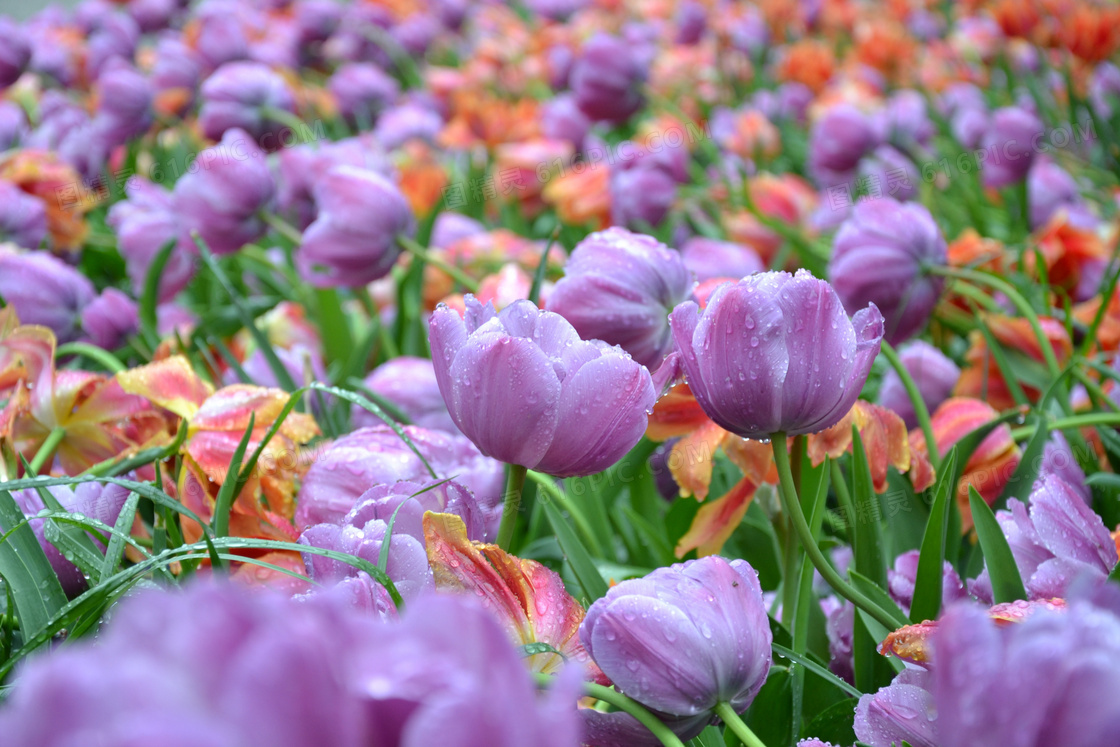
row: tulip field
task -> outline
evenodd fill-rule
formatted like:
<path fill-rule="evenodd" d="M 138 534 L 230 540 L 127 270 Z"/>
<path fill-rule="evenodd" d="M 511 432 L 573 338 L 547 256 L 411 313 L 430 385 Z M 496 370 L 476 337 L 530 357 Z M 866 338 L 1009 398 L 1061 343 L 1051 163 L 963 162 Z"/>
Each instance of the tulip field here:
<path fill-rule="evenodd" d="M 1120 3 L 1094 0 L 83 0 L 0 18 L 0 747 L 1120 747 Z"/>

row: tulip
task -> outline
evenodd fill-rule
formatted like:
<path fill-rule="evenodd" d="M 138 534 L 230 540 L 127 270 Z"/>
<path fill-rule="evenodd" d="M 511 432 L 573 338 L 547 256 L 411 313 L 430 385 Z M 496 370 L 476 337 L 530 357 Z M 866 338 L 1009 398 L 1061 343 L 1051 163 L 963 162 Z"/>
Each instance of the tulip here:
<path fill-rule="evenodd" d="M 772 637 L 756 571 L 743 560 L 728 561 L 718 556 L 707 557 L 655 570 L 642 579 L 627 580 L 611 588 L 605 596 L 592 604 L 580 629 L 581 639 L 594 660 L 618 689 L 649 707 L 673 716 L 691 716 L 711 711 L 721 704 L 729 704 L 736 714 L 746 710 L 761 688 L 770 669 Z"/>
<path fill-rule="evenodd" d="M 849 105 L 840 105 L 832 108 L 813 124 L 809 138 L 808 170 L 819 187 L 826 188 L 852 182 L 857 167 L 861 158 L 872 151 L 879 143 L 880 138 L 871 119 L 859 110 Z"/>
<path fill-rule="evenodd" d="M 1080 227 L 1091 229 L 1096 227 L 1097 221 L 1086 205 L 1077 183 L 1069 173 L 1048 158 L 1039 158 L 1030 169 L 1027 179 L 1028 199 L 1030 210 L 1030 224 L 1032 229 L 1036 230 L 1046 225 L 1059 210 L 1066 209 L 1071 222 Z"/>
<path fill-rule="evenodd" d="M 686 0 L 679 6 L 675 20 L 676 28 L 676 43 L 690 45 L 698 43 L 707 28 L 708 21 L 707 12 L 703 4 L 695 0 Z"/>
<path fill-rule="evenodd" d="M 138 294 L 143 292 L 151 263 L 169 241 L 176 241 L 159 278 L 158 297 L 160 301 L 168 301 L 188 284 L 195 271 L 193 244 L 184 241 L 172 194 L 161 186 L 141 178 L 133 178 L 125 185 L 127 199 L 116 203 L 109 210 L 107 222 L 117 233 L 119 250 L 124 259 L 134 289 Z"/>
<path fill-rule="evenodd" d="M 0 152 L 13 149 L 19 145 L 28 134 L 27 120 L 22 108 L 15 101 L 0 101 Z"/>
<path fill-rule="evenodd" d="M 81 315 L 81 322 L 83 329 L 94 345 L 109 350 L 113 350 L 123 345 L 129 335 L 134 334 L 139 328 L 138 306 L 132 299 L 122 292 L 114 288 L 107 288 L 99 296 L 86 306 Z"/>
<path fill-rule="evenodd" d="M 656 396 L 649 372 L 622 350 L 600 341 L 582 341 L 570 323 L 558 314 L 540 310 L 527 301 L 518 301 L 497 313 L 489 303 L 485 308 L 470 294 L 466 298 L 466 321 L 445 305 L 436 309 L 429 323 L 432 357 L 441 393 L 457 426 L 485 454 L 505 462 L 562 477 L 595 474 L 615 463 L 641 439 Z"/>
<path fill-rule="evenodd" d="M 458 432 L 440 392 L 432 360 L 407 356 L 402 356 L 390 360 L 375 369 L 364 381 L 365 387 L 394 405 L 415 425 L 424 428 L 439 430 L 454 434 Z M 355 427 L 377 426 L 381 421 L 363 408 L 353 406 L 351 420 Z"/>
<path fill-rule="evenodd" d="M 1084 500 L 1087 505 L 1092 505 L 1092 493 L 1086 482 L 1086 477 L 1072 452 L 1067 440 L 1060 430 L 1053 430 L 1043 450 L 1042 464 L 1039 471 L 1040 476 L 1052 475 L 1058 478 Z"/>
<path fill-rule="evenodd" d="M 884 196 L 901 201 L 908 201 L 918 197 L 919 174 L 913 162 L 899 151 L 890 145 L 878 146 L 869 156 L 862 159 L 858 167 L 858 172 L 870 199 L 877 199 Z"/>
<path fill-rule="evenodd" d="M 909 614 L 915 590 L 920 553 L 915 549 L 899 555 L 894 561 L 893 568 L 888 569 L 888 591 L 891 597 L 905 613 Z M 965 587 L 958 574 L 951 564 L 946 560 L 943 564 L 942 593 L 942 604 L 945 606 L 968 597 Z"/>
<path fill-rule="evenodd" d="M 199 168 L 184 175 L 175 185 L 174 194 L 175 207 L 184 229 L 197 231 L 212 251 L 219 255 L 231 253 L 266 234 L 267 226 L 259 214 L 270 207 L 274 193 L 273 179 L 263 153 L 243 130 L 234 128 L 225 132 L 220 143 L 201 152 L 195 162 Z"/>
<path fill-rule="evenodd" d="M 1103 580 L 1118 563 L 1117 547 L 1100 517 L 1077 491 L 1053 474 L 1043 474 L 1032 490 L 1028 507 L 1016 499 L 1008 500 L 1008 510 L 997 511 L 996 518 L 1006 537 L 1025 587 L 1031 600 L 1065 597 L 1070 584 L 1076 578 L 1083 575 Z M 991 583 L 986 568 L 980 576 L 969 584 L 969 591 L 983 601 L 992 601 Z"/>
<path fill-rule="evenodd" d="M 872 302 L 885 316 L 885 339 L 892 344 L 903 342 L 922 330 L 940 297 L 944 280 L 925 271 L 926 265 L 944 265 L 947 261 L 947 245 L 931 214 L 924 206 L 913 203 L 903 204 L 888 198 L 860 202 L 835 236 L 829 272 L 834 288 L 847 309 L 852 313 Z"/>
<path fill-rule="evenodd" d="M 891 684 L 875 693 L 862 695 L 857 706 L 854 727 L 857 738 L 872 747 L 891 747 L 905 742 L 914 747 L 939 747 L 937 714 L 930 688 L 930 676 L 926 671 L 918 669 L 906 669 L 895 677 Z M 959 743 L 945 742 L 954 745 Z"/>
<path fill-rule="evenodd" d="M 1035 158 L 1038 139 L 1045 134 L 1043 123 L 1032 113 L 1020 107 L 1004 107 L 993 112 L 987 129 L 981 141 L 981 147 L 989 151 L 988 160 L 983 164 L 982 180 L 985 187 L 1000 188 L 1022 181 L 1027 175 Z"/>
<path fill-rule="evenodd" d="M 459 240 L 485 233 L 486 229 L 484 225 L 472 218 L 455 212 L 441 212 L 437 218 L 432 230 L 431 247 L 446 249 Z"/>
<path fill-rule="evenodd" d="M 565 318 L 584 340 L 597 339 L 622 348 L 637 362 L 655 371 L 673 346 L 668 320 L 669 311 L 690 296 L 693 285 L 692 277 L 680 254 L 648 236 L 633 233 L 621 228 L 613 228 L 590 235 L 575 247 L 565 268 L 565 276 L 556 285 L 549 296 L 547 308 Z"/>
<path fill-rule="evenodd" d="M 832 426 L 848 413 L 863 387 L 883 336 L 884 319 L 873 303 L 849 319 L 834 289 L 801 269 L 794 275 L 782 272 L 760 273 L 716 289 L 702 315 L 696 304 L 688 301 L 672 311 L 670 322 L 687 380 L 703 410 L 721 427 L 744 438 L 767 439 L 779 432 L 795 435 L 816 432 Z"/>
<path fill-rule="evenodd" d="M 1110 119 L 1117 101 L 1120 97 L 1120 68 L 1110 62 L 1106 61 L 1100 63 L 1093 72 L 1089 82 L 1090 99 L 1099 116 L 1106 119 Z"/>
<path fill-rule="evenodd" d="M 202 85 L 200 90 L 202 102 L 198 121 L 206 137 L 216 140 L 223 138 L 224 133 L 233 128 L 239 128 L 263 145 L 279 135 L 286 123 L 275 118 L 277 112 L 295 113 L 294 97 L 283 78 L 259 62 L 227 62 L 216 70 Z"/>
<path fill-rule="evenodd" d="M 324 449 L 304 477 L 297 498 L 298 505 L 295 515 L 295 525 L 300 528 L 322 523 L 339 523 L 368 489 L 376 485 L 430 479 L 431 475 L 420 459 L 398 435 L 386 425 L 373 428 L 360 428 L 340 438 Z M 483 456 L 465 437 L 406 425 L 403 430 L 439 477 L 453 477 L 475 495 L 488 527 L 496 530 L 503 487 L 503 470 L 501 464 Z"/>
<path fill-rule="evenodd" d="M 881 113 L 879 121 L 886 140 L 904 149 L 927 145 L 937 130 L 929 117 L 924 97 L 917 90 L 903 89 L 893 95 Z"/>
<path fill-rule="evenodd" d="M 37 252 L 20 253 L 0 248 L 0 296 L 8 306 L 13 307 L 22 324 L 46 326 L 52 330 L 60 343 L 73 342 L 81 337 L 80 314 L 94 300 L 95 292 L 93 285 L 84 275 L 50 254 Z"/>
<path fill-rule="evenodd" d="M 433 144 L 443 127 L 443 120 L 439 113 L 430 107 L 414 102 L 407 101 L 388 108 L 381 112 L 374 131 L 377 142 L 387 150 L 395 150 L 411 140 L 416 139 Z"/>
<path fill-rule="evenodd" d="M 7 181 L 0 180 L 0 242 L 10 242 L 27 249 L 38 249 L 47 236 L 47 224 L 46 209 L 42 200 L 24 192 L 15 185 Z"/>
<path fill-rule="evenodd" d="M 178 0 L 130 0 L 126 10 L 143 33 L 151 33 L 167 28 L 181 10 Z"/>
<path fill-rule="evenodd" d="M 313 191 L 320 214 L 306 230 L 296 257 L 296 263 L 302 275 L 317 287 L 359 287 L 385 276 L 392 268 L 401 252 L 396 241 L 399 234 L 411 235 L 415 230 L 415 218 L 406 199 L 392 182 L 380 174 L 371 170 L 347 166 L 333 167 L 316 185 Z"/>
<path fill-rule="evenodd" d="M 328 89 L 335 98 L 341 115 L 353 124 L 362 124 L 367 128 L 376 121 L 379 113 L 394 103 L 400 91 L 398 82 L 375 65 L 368 63 L 350 63 L 340 66 L 332 76 L 328 84 Z"/>
<path fill-rule="evenodd" d="M 1114 696 L 1120 686 L 1120 617 L 1114 595 L 1108 609 L 1075 599 L 1065 612 L 1041 610 L 1018 624 L 1000 626 L 980 609 L 965 604 L 954 608 L 945 614 L 933 639 L 934 659 L 931 688 L 937 712 L 938 744 L 965 747 L 1000 744 L 1011 745 L 1085 747 L 1114 743 L 1120 724 L 1120 701 Z"/>
<path fill-rule="evenodd" d="M 334 166 L 346 165 L 368 169 L 390 176 L 394 171 L 384 152 L 368 135 L 332 142 L 317 144 L 305 144 L 282 149 L 279 154 L 279 173 L 277 197 L 277 205 L 282 212 L 292 218 L 294 224 L 302 230 L 307 228 L 317 215 L 318 209 L 315 201 L 314 188 Z"/>
<path fill-rule="evenodd" d="M 591 123 L 587 116 L 579 109 L 578 104 L 571 93 L 555 97 L 542 108 L 541 117 L 542 132 L 548 139 L 569 142 L 577 151 L 581 149 L 591 127 Z"/>
<path fill-rule="evenodd" d="M 662 169 L 651 163 L 639 159 L 631 168 L 611 170 L 609 183 L 611 220 L 614 225 L 644 228 L 657 227 L 662 223 L 676 199 L 677 189 L 675 180 Z"/>
<path fill-rule="evenodd" d="M 133 59 L 140 36 L 140 29 L 131 17 L 123 13 L 108 13 L 96 30 L 91 33 L 86 48 L 85 73 L 89 79 L 97 79 L 106 65 L 117 57 L 129 62 Z"/>
<path fill-rule="evenodd" d="M 599 32 L 585 43 L 573 65 L 570 79 L 571 87 L 579 107 L 590 119 L 618 124 L 624 122 L 641 108 L 643 101 L 641 89 L 647 74 L 631 45 L 622 39 Z"/>
<path fill-rule="evenodd" d="M 98 136 L 103 139 L 105 146 L 110 150 L 147 131 L 154 121 L 153 100 L 154 90 L 150 81 L 132 66 L 119 60 L 115 60 L 105 66 L 97 82 L 98 108 L 93 124 Z"/>
<path fill-rule="evenodd" d="M 17 82 L 31 61 L 32 51 L 31 47 L 28 43 L 24 32 L 17 23 L 5 16 L 0 18 L 0 91 Z"/>
<path fill-rule="evenodd" d="M 685 264 L 699 282 L 719 278 L 740 278 L 766 270 L 765 265 L 756 251 L 744 244 L 701 237 L 692 237 L 682 245 L 681 252 Z"/>
<path fill-rule="evenodd" d="M 915 384 L 928 412 L 934 412 L 942 402 L 949 398 L 960 376 L 960 368 L 937 348 L 921 340 L 914 340 L 899 349 L 899 358 Z M 913 404 L 898 375 L 893 368 L 886 372 L 880 385 L 878 403 L 901 416 L 908 430 L 917 427 L 918 423 Z"/>

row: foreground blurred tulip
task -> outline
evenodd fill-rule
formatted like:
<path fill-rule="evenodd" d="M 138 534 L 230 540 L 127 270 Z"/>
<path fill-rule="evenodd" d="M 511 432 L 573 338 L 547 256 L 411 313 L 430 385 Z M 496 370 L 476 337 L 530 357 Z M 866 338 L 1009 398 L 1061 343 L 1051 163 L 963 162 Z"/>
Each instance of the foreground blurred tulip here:
<path fill-rule="evenodd" d="M 872 694 L 865 694 L 860 699 L 856 711 L 854 730 L 859 740 L 875 747 L 891 747 L 905 742 L 914 747 L 939 747 L 937 736 L 936 710 L 930 690 L 930 678 L 928 672 L 918 669 L 912 670 L 908 669 L 896 676 L 890 685 Z"/>
<path fill-rule="evenodd" d="M 303 234 L 303 239 L 296 255 L 296 264 L 305 278 L 317 287 L 358 287 L 383 277 L 390 271 L 400 253 L 397 241 L 399 235 L 411 235 L 415 229 L 415 219 L 407 201 L 394 184 L 385 177 L 375 171 L 349 166 L 333 167 L 316 185 L 313 190 L 320 213 Z"/>
<path fill-rule="evenodd" d="M 947 262 L 947 245 L 933 217 L 925 207 L 917 203 L 902 204 L 888 197 L 860 202 L 835 236 L 829 270 L 830 279 L 845 308 L 852 313 L 873 303 L 885 317 L 885 339 L 893 345 L 902 342 L 922 331 L 940 297 L 944 284 L 943 278 L 929 274 L 925 267 L 930 265 L 941 266 Z"/>
<path fill-rule="evenodd" d="M 484 307 L 471 295 L 466 296 L 466 321 L 446 305 L 435 309 L 429 325 L 433 361 L 441 392 L 454 422 L 485 454 L 508 463 L 562 477 L 597 473 L 613 464 L 640 440 L 656 396 L 649 372 L 623 351 L 598 340 L 582 341 L 571 324 L 558 314 L 540 310 L 527 301 L 518 301 L 497 314 L 491 304 Z"/>
<path fill-rule="evenodd" d="M 219 140 L 230 128 L 238 128 L 246 132 L 263 147 L 270 150 L 280 147 L 278 136 L 287 123 L 277 118 L 295 111 L 293 96 L 283 78 L 263 64 L 252 62 L 230 62 L 220 67 L 201 86 L 202 105 L 199 114 L 199 123 L 208 139 Z"/>
<path fill-rule="evenodd" d="M 960 376 L 960 368 L 937 348 L 922 340 L 915 340 L 900 348 L 899 353 L 903 366 L 912 378 L 928 411 L 933 412 L 950 396 Z M 910 399 L 897 373 L 892 367 L 886 372 L 880 385 L 878 403 L 902 417 L 908 430 L 918 426 L 913 403 Z"/>
<path fill-rule="evenodd" d="M 565 274 L 549 295 L 547 309 L 564 317 L 584 340 L 596 339 L 624 348 L 637 362 L 655 371 L 673 346 L 668 320 L 669 311 L 689 297 L 693 284 L 692 277 L 680 254 L 649 236 L 633 233 L 621 228 L 612 228 L 590 235 L 575 247 L 565 268 Z"/>
<path fill-rule="evenodd" d="M 646 77 L 646 72 L 634 52 L 633 47 L 621 38 L 599 33 L 592 37 L 583 47 L 572 68 L 570 83 L 580 109 L 592 120 L 603 120 L 613 123 L 622 123 L 638 110 L 643 102 L 641 87 Z"/>
<path fill-rule="evenodd" d="M 767 439 L 779 432 L 794 435 L 816 432 L 832 426 L 848 413 L 863 387 L 883 336 L 883 317 L 873 304 L 848 318 L 834 289 L 801 269 L 794 275 L 782 272 L 760 273 L 716 289 L 703 313 L 690 301 L 678 306 L 669 318 L 689 386 L 706 413 L 720 426 L 744 438 Z"/>
<path fill-rule="evenodd" d="M 52 330 L 60 343 L 73 342 L 81 337 L 80 314 L 96 298 L 93 284 L 78 271 L 50 254 L 35 252 L 21 253 L 0 247 L 0 297 L 11 306 L 24 324 L 45 326 Z"/>
<path fill-rule="evenodd" d="M 540 697 L 515 648 L 488 611 L 468 597 L 430 595 L 416 601 L 402 619 L 386 621 L 349 606 L 345 594 L 317 593 L 298 603 L 270 592 L 250 593 L 228 584 L 198 583 L 178 592 L 143 591 L 122 603 L 95 644 L 81 642 L 54 656 L 38 657 L 21 671 L 20 686 L 0 711 L 0 729 L 12 745 L 54 745 L 87 743 L 92 733 L 105 745 L 157 744 L 166 746 L 267 744 L 273 747 L 361 747 L 372 744 L 402 747 L 487 745 L 491 747 L 576 747 L 579 741 L 575 678 L 563 677 L 549 694 Z M 61 697 L 69 706 L 49 720 L 40 716 L 55 709 Z"/>
<path fill-rule="evenodd" d="M 24 32 L 17 23 L 7 17 L 0 17 L 0 90 L 4 89 L 16 82 L 21 76 L 31 60 L 32 51 Z"/>
<path fill-rule="evenodd" d="M 766 679 L 771 663 L 771 634 L 757 574 L 744 560 L 727 561 L 717 555 L 658 569 L 643 578 L 623 581 L 591 606 L 579 634 L 596 663 L 620 690 L 647 706 L 670 715 L 683 716 L 700 714 L 727 703 L 736 714 L 747 709 Z"/>
<path fill-rule="evenodd" d="M 983 184 L 988 187 L 1001 188 L 1022 181 L 1029 171 L 1038 150 L 1038 142 L 1045 133 L 1044 125 L 1035 115 L 1019 107 L 1007 107 L 994 111 L 981 141 L 981 147 L 988 151 L 988 158 L 981 171 Z"/>
<path fill-rule="evenodd" d="M 184 231 L 197 231 L 215 255 L 229 254 L 264 235 L 267 227 L 259 212 L 269 207 L 274 197 L 274 184 L 264 153 L 243 130 L 235 128 L 226 131 L 220 143 L 201 152 L 196 160 L 197 170 L 186 174 L 175 184 L 174 201 Z"/>

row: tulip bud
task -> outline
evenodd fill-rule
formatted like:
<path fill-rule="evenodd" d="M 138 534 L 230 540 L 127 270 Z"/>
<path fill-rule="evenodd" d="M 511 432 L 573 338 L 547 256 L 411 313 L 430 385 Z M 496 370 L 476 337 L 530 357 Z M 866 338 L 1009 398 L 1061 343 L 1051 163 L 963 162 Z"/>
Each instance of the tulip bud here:
<path fill-rule="evenodd" d="M 574 96 L 570 94 L 564 94 L 553 99 L 544 106 L 541 115 L 542 132 L 549 139 L 569 142 L 577 151 L 581 149 L 591 127 L 591 122 L 579 108 Z"/>
<path fill-rule="evenodd" d="M 907 669 L 897 675 L 889 686 L 872 693 L 861 696 L 856 711 L 854 730 L 859 740 L 875 747 L 890 747 L 905 742 L 914 747 L 938 747 L 936 713 L 933 696 L 930 691 L 930 676 L 925 670 Z"/>
<path fill-rule="evenodd" d="M 117 233 L 119 250 L 126 263 L 126 267 L 134 289 L 138 294 L 143 291 L 151 263 L 169 241 L 176 241 L 160 276 L 158 300 L 167 301 L 185 287 L 193 275 L 195 251 L 193 244 L 183 238 L 172 194 L 160 186 L 144 179 L 132 178 L 126 185 L 127 199 L 114 204 L 109 210 L 107 222 Z"/>
<path fill-rule="evenodd" d="M 719 278 L 737 279 L 766 270 L 765 265 L 755 250 L 744 244 L 701 237 L 692 237 L 684 243 L 681 250 L 685 265 L 691 270 L 699 282 Z"/>
<path fill-rule="evenodd" d="M 202 85 L 200 90 L 202 102 L 198 121 L 208 139 L 219 140 L 230 128 L 241 128 L 261 145 L 272 145 L 271 149 L 279 148 L 279 135 L 286 125 L 272 117 L 275 110 L 292 113 L 296 110 L 293 96 L 285 80 L 262 63 L 237 61 L 226 63 L 216 70 Z"/>
<path fill-rule="evenodd" d="M 379 117 L 374 132 L 377 142 L 387 150 L 395 150 L 410 140 L 417 139 L 432 144 L 443 127 L 443 120 L 439 113 L 427 106 L 413 102 L 404 102 L 384 110 Z"/>
<path fill-rule="evenodd" d="M 46 326 L 54 332 L 59 343 L 73 342 L 81 337 L 79 317 L 82 311 L 94 300 L 95 292 L 93 285 L 84 275 L 50 254 L 39 252 L 22 253 L 0 248 L 0 297 L 13 308 L 22 323 Z"/>
<path fill-rule="evenodd" d="M 119 60 L 115 60 L 105 66 L 97 82 L 98 109 L 93 126 L 107 148 L 111 149 L 124 144 L 130 139 L 146 132 L 154 121 L 153 102 L 154 91 L 151 82 L 132 66 Z"/>
<path fill-rule="evenodd" d="M 127 337 L 139 330 L 138 306 L 130 297 L 115 288 L 107 288 L 83 310 L 81 317 L 83 329 L 93 344 L 107 350 L 113 350 L 123 345 Z"/>
<path fill-rule="evenodd" d="M 156 91 L 156 105 L 158 110 L 167 114 L 180 114 L 192 104 L 201 75 L 201 65 L 197 56 L 187 45 L 175 38 L 165 37 L 156 44 L 156 56 L 151 75 L 152 81 Z"/>
<path fill-rule="evenodd" d="M 853 313 L 873 302 L 886 319 L 886 339 L 892 344 L 903 342 L 922 330 L 940 297 L 944 282 L 942 278 L 930 274 L 924 269 L 928 265 L 944 265 L 947 261 L 947 245 L 933 217 L 925 207 L 916 203 L 900 203 L 888 198 L 863 201 L 857 204 L 834 238 L 829 272 L 834 288 L 848 310 Z"/>
<path fill-rule="evenodd" d="M 27 120 L 22 108 L 15 101 L 0 101 L 0 152 L 16 148 L 27 135 Z"/>
<path fill-rule="evenodd" d="M 483 453 L 500 460 L 557 476 L 592 475 L 615 463 L 641 439 L 656 396 L 649 372 L 620 349 L 599 341 L 582 341 L 570 323 L 558 314 L 540 310 L 527 301 L 519 301 L 496 313 L 491 304 L 484 308 L 472 295 L 466 297 L 466 321 L 445 305 L 436 309 L 429 323 L 432 357 L 441 393 L 457 426 Z"/>
<path fill-rule="evenodd" d="M 878 146 L 880 138 L 871 119 L 861 111 L 850 105 L 840 105 L 832 108 L 814 124 L 810 132 L 808 163 L 809 172 L 820 187 L 825 188 L 851 182 L 861 158 Z"/>
<path fill-rule="evenodd" d="M 699 42 L 707 28 L 708 20 L 706 7 L 696 0 L 686 0 L 679 5 L 675 21 L 677 30 L 675 42 L 679 44 L 692 45 Z"/>
<path fill-rule="evenodd" d="M 756 571 L 743 560 L 728 561 L 718 556 L 707 557 L 655 570 L 642 579 L 627 580 L 611 588 L 606 595 L 592 604 L 580 629 L 580 639 L 597 664 L 619 690 L 649 707 L 673 716 L 690 716 L 708 712 L 721 703 L 729 703 L 738 714 L 747 708 L 764 683 L 771 665 L 771 633 Z"/>
<path fill-rule="evenodd" d="M 46 209 L 42 200 L 24 192 L 15 185 L 7 181 L 0 180 L 0 242 L 10 242 L 26 249 L 38 249 L 47 235 L 47 226 Z"/>
<path fill-rule="evenodd" d="M 1039 158 L 1030 169 L 1027 181 L 1031 228 L 1036 230 L 1046 225 L 1059 210 L 1065 209 L 1071 220 L 1078 227 L 1095 228 L 1097 220 L 1089 210 L 1073 177 L 1061 167 L 1048 158 Z"/>
<path fill-rule="evenodd" d="M 350 63 L 340 66 L 332 76 L 328 84 L 328 89 L 335 98 L 341 115 L 353 125 L 359 125 L 367 129 L 376 121 L 380 112 L 394 103 L 400 92 L 399 85 L 396 80 L 371 63 Z"/>
<path fill-rule="evenodd" d="M 1025 178 L 1033 163 L 1038 139 L 1044 134 L 1044 125 L 1035 115 L 1020 107 L 1006 107 L 994 111 L 980 145 L 989 152 L 989 156 L 982 169 L 982 182 L 987 187 L 1000 188 L 1019 182 Z"/>
<path fill-rule="evenodd" d="M 900 348 L 899 353 L 903 366 L 913 379 L 928 412 L 933 413 L 942 402 L 949 398 L 960 376 L 960 368 L 937 348 L 921 340 L 914 340 Z M 918 425 L 913 404 L 897 373 L 891 368 L 886 372 L 880 385 L 878 403 L 901 416 L 908 430 Z"/>
<path fill-rule="evenodd" d="M 12 85 L 21 77 L 31 60 L 32 50 L 20 25 L 6 17 L 0 17 L 0 91 Z"/>
<path fill-rule="evenodd" d="M 609 183 L 612 224 L 646 229 L 659 226 L 665 218 L 676 199 L 677 187 L 675 180 L 668 173 L 651 162 L 640 160 L 633 167 L 624 169 L 612 169 Z"/>
<path fill-rule="evenodd" d="M 646 78 L 646 72 L 629 44 L 619 38 L 600 33 L 594 36 L 585 44 L 573 66 L 571 74 L 571 86 L 580 109 L 592 120 L 603 120 L 613 123 L 622 123 L 642 107 L 643 97 L 640 89 Z"/>
<path fill-rule="evenodd" d="M 612 228 L 590 235 L 575 247 L 565 268 L 565 276 L 556 285 L 549 296 L 547 309 L 566 318 L 584 340 L 597 339 L 623 348 L 639 363 L 655 371 L 673 346 L 667 315 L 675 306 L 688 298 L 693 286 L 693 279 L 680 254 L 648 236 L 633 233 L 621 228 Z"/>
<path fill-rule="evenodd" d="M 836 424 L 850 410 L 863 387 L 883 336 L 883 317 L 873 303 L 849 319 L 834 289 L 801 269 L 794 275 L 782 272 L 759 273 L 716 289 L 702 314 L 693 301 L 678 306 L 669 318 L 689 387 L 706 413 L 720 426 L 744 438 L 767 439 L 779 431 L 792 435 L 817 432 Z"/>
<path fill-rule="evenodd" d="M 919 174 L 913 162 L 894 147 L 887 145 L 877 147 L 869 156 L 861 160 L 858 171 L 864 183 L 872 186 L 873 192 L 868 195 L 872 200 L 882 196 L 887 196 L 900 201 L 908 201 L 918 197 Z"/>
<path fill-rule="evenodd" d="M 274 196 L 273 178 L 267 164 L 265 155 L 244 131 L 235 128 L 226 131 L 219 144 L 201 152 L 193 165 L 198 169 L 184 175 L 175 185 L 174 198 L 179 217 L 185 230 L 196 230 L 214 253 L 219 255 L 232 253 L 265 234 L 268 227 L 258 213 L 269 208 Z"/>
<path fill-rule="evenodd" d="M 375 369 L 364 381 L 366 388 L 393 404 L 416 426 L 459 434 L 440 393 L 433 365 L 429 359 L 402 356 L 390 360 Z M 355 427 L 378 426 L 382 421 L 361 407 L 353 406 L 352 411 L 352 422 Z"/>
<path fill-rule="evenodd" d="M 349 166 L 338 166 L 333 168 L 315 185 L 314 192 L 320 214 L 306 230 L 296 257 L 297 268 L 307 280 L 318 287 L 358 287 L 383 277 L 390 271 L 400 253 L 397 241 L 399 234 L 411 235 L 415 229 L 415 220 L 408 202 L 393 183 L 375 171 Z"/>

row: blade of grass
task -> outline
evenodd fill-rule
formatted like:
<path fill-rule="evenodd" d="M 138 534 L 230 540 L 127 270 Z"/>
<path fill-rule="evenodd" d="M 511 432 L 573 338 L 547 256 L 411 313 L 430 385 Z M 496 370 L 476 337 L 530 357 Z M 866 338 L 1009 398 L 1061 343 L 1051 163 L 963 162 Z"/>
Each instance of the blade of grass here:
<path fill-rule="evenodd" d="M 1021 576 L 1005 536 L 993 512 L 974 488 L 969 486 L 969 502 L 973 520 L 991 581 L 994 602 L 999 603 L 1009 602 L 1027 598 Z"/>

